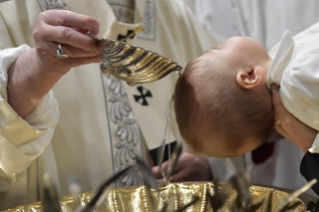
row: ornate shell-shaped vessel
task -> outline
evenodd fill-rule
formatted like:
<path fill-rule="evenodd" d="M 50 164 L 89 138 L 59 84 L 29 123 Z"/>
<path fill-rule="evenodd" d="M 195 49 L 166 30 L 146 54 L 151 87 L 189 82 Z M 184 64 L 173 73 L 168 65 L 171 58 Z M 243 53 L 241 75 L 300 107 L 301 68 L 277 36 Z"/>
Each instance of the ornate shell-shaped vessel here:
<path fill-rule="evenodd" d="M 148 51 L 140 47 L 132 46 L 126 43 L 112 40 L 101 39 L 92 34 L 93 33 L 88 32 L 89 35 L 96 40 L 100 53 L 102 61 L 101 68 L 104 74 L 107 75 L 111 74 L 117 78 L 127 82 L 129 85 L 133 86 L 139 84 L 148 83 L 156 81 L 161 79 L 169 74 L 175 71 L 180 72 L 183 68 L 173 61 L 169 59 L 159 55 L 154 52 Z"/>

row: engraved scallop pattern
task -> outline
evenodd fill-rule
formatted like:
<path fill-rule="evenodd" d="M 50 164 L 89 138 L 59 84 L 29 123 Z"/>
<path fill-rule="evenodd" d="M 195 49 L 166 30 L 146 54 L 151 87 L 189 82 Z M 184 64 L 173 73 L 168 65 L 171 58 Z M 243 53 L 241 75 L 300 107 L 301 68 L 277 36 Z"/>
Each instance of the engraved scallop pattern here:
<path fill-rule="evenodd" d="M 159 55 L 155 52 L 147 51 L 142 48 L 129 45 L 125 43 L 112 40 L 98 39 L 100 51 L 101 52 L 102 64 L 103 73 L 107 75 L 111 74 L 117 78 L 126 81 L 130 85 L 134 85 L 146 83 L 150 83 L 161 79 L 169 74 L 174 71 L 179 72 L 182 70 L 182 67 L 175 62 L 169 59 Z"/>

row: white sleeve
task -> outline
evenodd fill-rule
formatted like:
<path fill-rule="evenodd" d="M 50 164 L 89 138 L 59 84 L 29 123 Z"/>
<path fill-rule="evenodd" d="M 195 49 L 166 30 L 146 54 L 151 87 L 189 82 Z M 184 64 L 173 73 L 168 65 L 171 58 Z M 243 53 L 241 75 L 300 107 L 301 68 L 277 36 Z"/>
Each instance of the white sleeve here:
<path fill-rule="evenodd" d="M 286 109 L 298 119 L 307 125 L 319 131 L 319 92 L 318 88 L 319 82 L 319 54 L 311 54 L 300 57 L 296 60 L 288 74 L 284 75 L 281 81 L 280 85 L 281 87 L 279 92 L 282 102 Z M 319 139 L 318 135 L 313 144 L 313 147 L 309 149 L 310 152 L 315 153 L 319 153 Z"/>
<path fill-rule="evenodd" d="M 55 127 L 58 123 L 59 113 L 58 104 L 51 90 L 39 103 L 34 110 L 23 119 L 17 115 L 17 114 L 7 102 L 7 85 L 8 79 L 7 72 L 13 62 L 22 54 L 31 49 L 26 45 L 22 45 L 21 47 L 2 50 L 0 50 L 0 168 L 7 174 L 18 173 L 24 171 L 37 157 L 41 155 L 52 139 Z"/>

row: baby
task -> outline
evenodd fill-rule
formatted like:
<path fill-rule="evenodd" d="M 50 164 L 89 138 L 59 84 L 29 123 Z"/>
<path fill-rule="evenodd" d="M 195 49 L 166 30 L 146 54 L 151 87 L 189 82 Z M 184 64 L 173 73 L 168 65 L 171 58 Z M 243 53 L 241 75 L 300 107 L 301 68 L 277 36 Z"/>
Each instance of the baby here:
<path fill-rule="evenodd" d="M 176 84 L 174 97 L 176 117 L 181 135 L 190 146 L 196 152 L 211 156 L 226 157 L 233 157 L 243 154 L 256 148 L 266 141 L 275 123 L 275 115 L 269 90 L 270 84 L 275 83 L 281 86 L 279 91 L 284 107 L 297 118 L 309 126 L 319 131 L 319 23 L 292 38 L 290 31 L 285 32 L 280 42 L 268 53 L 261 43 L 251 38 L 243 37 L 232 37 L 215 49 L 207 51 L 201 56 L 190 62 Z M 314 143 L 319 143 L 318 135 Z"/>

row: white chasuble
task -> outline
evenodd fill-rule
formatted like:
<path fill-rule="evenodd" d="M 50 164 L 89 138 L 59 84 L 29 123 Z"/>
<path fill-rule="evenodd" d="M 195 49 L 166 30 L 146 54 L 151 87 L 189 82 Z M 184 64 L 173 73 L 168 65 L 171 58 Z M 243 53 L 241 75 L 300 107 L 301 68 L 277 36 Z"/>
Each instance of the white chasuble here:
<path fill-rule="evenodd" d="M 43 174 L 49 172 L 57 187 L 60 194 L 65 195 L 69 194 L 67 182 L 70 177 L 75 177 L 82 188 L 82 192 L 90 191 L 96 189 L 103 181 L 136 157 L 144 158 L 144 145 L 140 130 L 134 118 L 124 90 L 121 83 L 101 75 L 98 64 L 92 64 L 73 69 L 60 80 L 53 90 L 60 107 L 60 120 L 53 136 L 52 141 L 39 158 L 35 159 L 28 169 L 20 173 L 15 173 L 16 178 L 4 173 L 0 181 L 7 186 L 5 191 L 0 191 L 0 209 L 3 209 L 40 200 L 43 187 L 42 182 Z M 1 8 L 1 32 L 0 44 L 2 48 L 16 47 L 25 43 L 33 48 L 32 34 L 39 12 L 50 9 L 81 9 L 85 8 L 88 13 L 99 15 L 98 19 L 101 24 L 101 35 L 108 34 L 108 39 L 116 39 L 119 34 L 125 32 L 129 29 L 134 29 L 137 25 L 129 25 L 118 22 L 107 2 L 103 1 L 76 1 L 68 5 L 63 1 L 34 0 L 32 1 L 11 1 L 0 4 Z M 135 167 L 112 186 L 129 186 L 142 184 L 142 177 L 137 167 Z M 51 137 L 41 139 L 50 142 Z M 88 7 L 87 3 L 96 3 Z"/>

